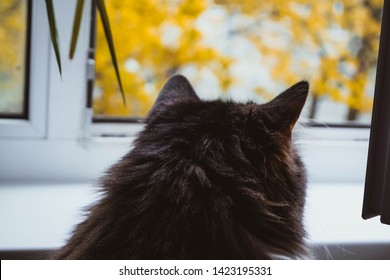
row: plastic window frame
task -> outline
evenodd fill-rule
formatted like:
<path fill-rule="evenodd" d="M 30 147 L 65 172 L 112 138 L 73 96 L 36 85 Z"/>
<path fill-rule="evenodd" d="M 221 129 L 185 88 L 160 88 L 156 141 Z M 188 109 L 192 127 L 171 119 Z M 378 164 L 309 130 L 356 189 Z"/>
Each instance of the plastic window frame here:
<path fill-rule="evenodd" d="M 47 103 L 48 91 L 50 52 L 50 48 L 49 34 L 46 32 L 42 32 L 42 26 L 45 25 L 46 16 L 43 1 L 35 1 L 31 0 L 28 5 L 30 9 L 30 17 L 29 22 L 32 24 L 26 29 L 30 33 L 28 36 L 27 48 L 29 48 L 27 58 L 30 60 L 26 63 L 29 69 L 26 69 L 26 81 L 28 81 L 27 96 L 27 116 L 24 118 L 19 117 L 11 118 L 0 118 L 0 138 L 17 138 L 21 137 L 28 138 L 44 138 L 46 135 Z"/>

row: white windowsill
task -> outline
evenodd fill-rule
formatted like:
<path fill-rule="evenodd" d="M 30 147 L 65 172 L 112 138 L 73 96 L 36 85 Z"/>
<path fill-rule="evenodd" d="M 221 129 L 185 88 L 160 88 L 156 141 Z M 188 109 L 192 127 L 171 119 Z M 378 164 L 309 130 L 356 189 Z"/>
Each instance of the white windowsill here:
<path fill-rule="evenodd" d="M 63 184 L 21 185 L 0 185 L 0 224 L 2 229 L 0 233 L 0 250 L 35 249 L 52 249 L 62 246 L 69 235 L 75 224 L 82 220 L 82 209 L 98 198 L 91 184 Z M 390 243 L 390 226 L 381 224 L 377 218 L 365 221 L 360 217 L 363 192 L 363 184 L 311 184 L 308 190 L 307 206 L 305 216 L 305 222 L 308 233 L 308 241 L 315 244 Z"/>

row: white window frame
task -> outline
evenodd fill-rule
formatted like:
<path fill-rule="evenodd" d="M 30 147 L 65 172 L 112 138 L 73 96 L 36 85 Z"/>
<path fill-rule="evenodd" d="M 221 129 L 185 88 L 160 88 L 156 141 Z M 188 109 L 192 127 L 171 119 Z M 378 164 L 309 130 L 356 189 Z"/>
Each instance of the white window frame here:
<path fill-rule="evenodd" d="M 30 68 L 29 75 L 29 102 L 28 106 L 29 112 L 29 116 L 27 120 L 15 119 L 0 119 L 0 137 L 14 138 L 17 137 L 42 138 L 46 136 L 47 99 L 48 89 L 49 50 L 50 44 L 48 32 L 42 32 L 42 28 L 45 24 L 46 16 L 44 8 L 44 1 L 33 1 L 32 7 L 31 28 L 31 33 L 34 34 L 31 38 L 30 47 Z M 39 69 L 39 71 L 34 71 L 34 69 Z"/>

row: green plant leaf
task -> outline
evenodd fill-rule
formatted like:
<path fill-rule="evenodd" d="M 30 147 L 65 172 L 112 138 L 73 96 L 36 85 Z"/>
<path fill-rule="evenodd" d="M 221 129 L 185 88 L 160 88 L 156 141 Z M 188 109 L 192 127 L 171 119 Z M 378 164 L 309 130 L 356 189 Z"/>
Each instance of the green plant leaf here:
<path fill-rule="evenodd" d="M 59 42 L 56 24 L 55 17 L 53 2 L 52 0 L 46 0 L 46 6 L 50 31 L 51 41 L 54 49 L 58 67 L 59 67 L 59 70 L 61 77 L 62 75 L 61 59 L 60 55 Z"/>
<path fill-rule="evenodd" d="M 109 22 L 109 20 L 107 12 L 105 5 L 104 0 L 97 0 L 97 5 L 102 21 L 102 23 L 106 38 L 109 48 L 112 61 L 112 62 L 114 66 L 116 75 L 120 89 L 122 96 L 123 101 L 125 106 L 127 106 L 122 84 L 118 65 L 116 55 L 113 39 Z"/>
<path fill-rule="evenodd" d="M 83 11 L 83 9 L 85 1 L 83 0 L 78 0 L 77 2 L 73 24 L 72 36 L 71 41 L 69 54 L 69 58 L 72 59 L 74 55 L 77 43 L 80 27 L 82 19 Z"/>

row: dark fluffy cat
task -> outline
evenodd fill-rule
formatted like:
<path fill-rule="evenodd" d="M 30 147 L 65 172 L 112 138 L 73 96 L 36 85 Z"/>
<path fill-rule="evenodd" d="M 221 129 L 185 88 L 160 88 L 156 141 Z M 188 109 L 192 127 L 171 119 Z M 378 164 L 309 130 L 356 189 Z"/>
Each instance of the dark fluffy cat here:
<path fill-rule="evenodd" d="M 303 81 L 291 87 L 270 102 L 262 105 L 251 103 L 241 104 L 219 101 L 201 101 L 184 76 L 175 76 L 167 82 L 147 118 L 145 127 L 136 140 L 133 149 L 108 171 L 101 181 L 104 194 L 100 202 L 91 207 L 87 219 L 78 226 L 69 241 L 54 257 L 60 259 L 269 259 L 276 255 L 294 258 L 305 254 L 304 238 L 305 234 L 302 222 L 306 183 L 305 169 L 293 145 L 291 131 L 299 116 L 308 94 L 308 83 Z"/>

